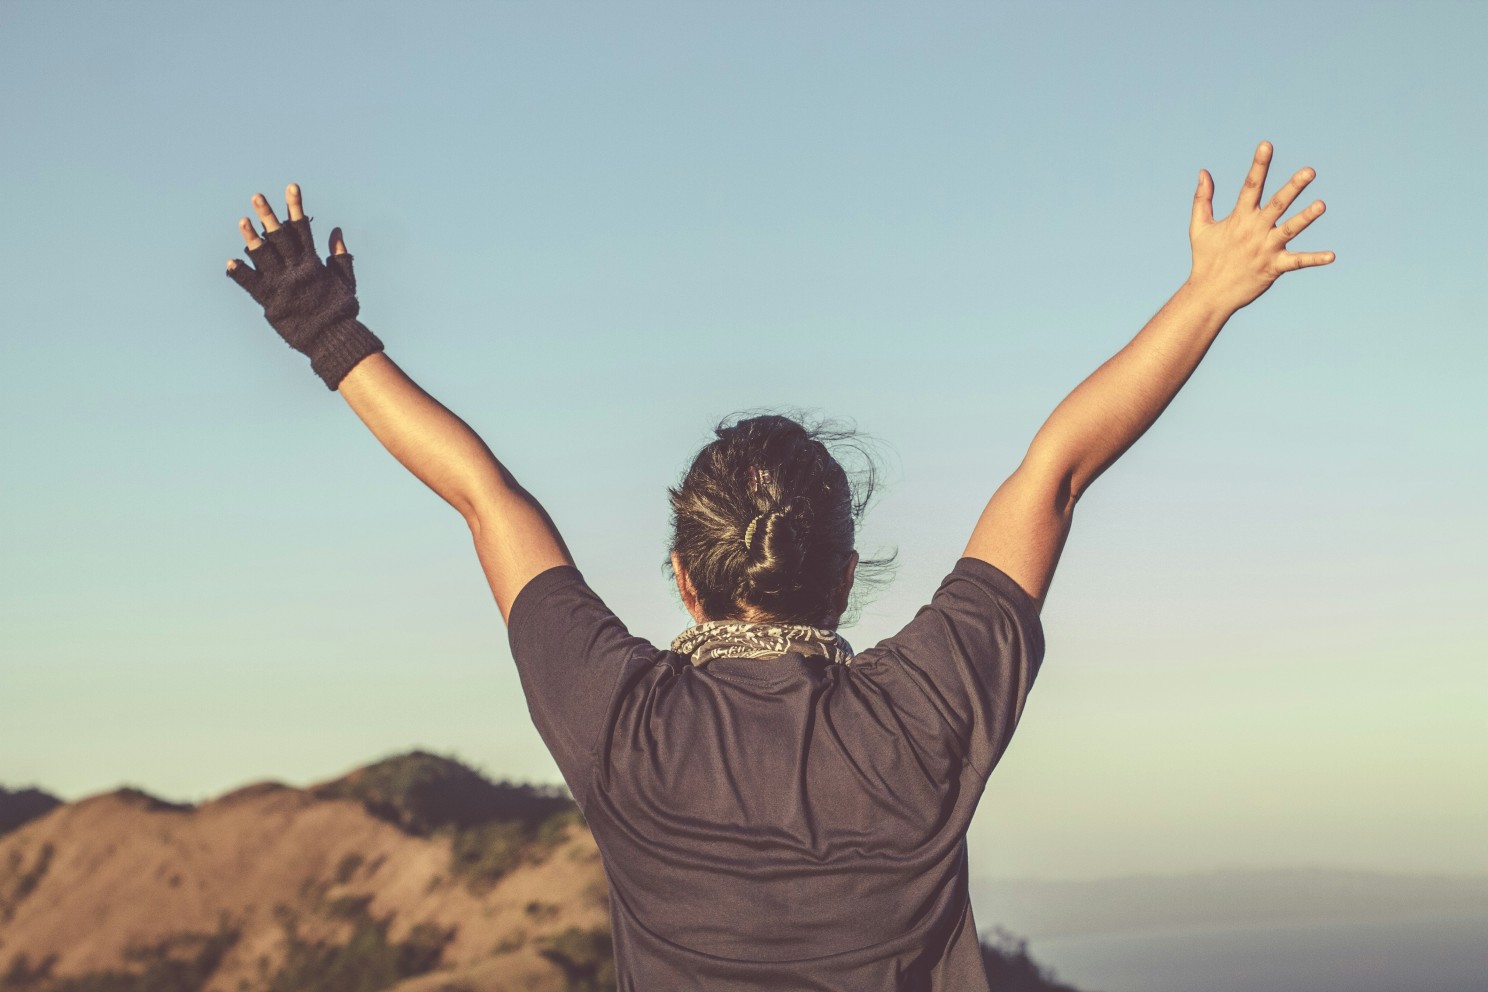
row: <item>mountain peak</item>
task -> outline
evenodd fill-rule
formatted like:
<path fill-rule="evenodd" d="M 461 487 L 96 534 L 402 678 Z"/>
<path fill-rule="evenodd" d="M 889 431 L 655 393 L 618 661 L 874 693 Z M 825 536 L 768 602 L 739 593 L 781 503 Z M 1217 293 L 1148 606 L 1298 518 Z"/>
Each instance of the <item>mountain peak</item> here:
<path fill-rule="evenodd" d="M 26 788 L 14 791 L 0 786 L 0 835 L 4 835 L 30 821 L 48 813 L 62 803 L 59 798 L 36 788 Z"/>
<path fill-rule="evenodd" d="M 311 788 L 312 794 L 321 799 L 351 799 L 362 803 L 370 813 L 414 835 L 426 836 L 446 827 L 462 830 L 499 820 L 534 825 L 573 805 L 564 790 L 492 781 L 457 759 L 416 749 L 407 753 L 391 756 Z"/>

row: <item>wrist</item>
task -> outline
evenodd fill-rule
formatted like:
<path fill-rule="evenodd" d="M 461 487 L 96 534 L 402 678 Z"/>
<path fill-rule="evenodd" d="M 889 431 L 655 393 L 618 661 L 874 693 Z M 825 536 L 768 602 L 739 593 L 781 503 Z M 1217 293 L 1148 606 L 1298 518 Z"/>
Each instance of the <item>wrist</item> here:
<path fill-rule="evenodd" d="M 1189 277 L 1181 286 L 1174 297 L 1186 307 L 1195 311 L 1204 318 L 1216 320 L 1222 324 L 1239 309 L 1241 305 L 1235 305 L 1228 295 L 1213 283 L 1196 278 L 1191 273 Z"/>
<path fill-rule="evenodd" d="M 349 372 L 366 357 L 384 350 L 383 342 L 357 319 L 346 319 L 327 326 L 318 333 L 308 353 L 313 371 L 334 391 Z"/>

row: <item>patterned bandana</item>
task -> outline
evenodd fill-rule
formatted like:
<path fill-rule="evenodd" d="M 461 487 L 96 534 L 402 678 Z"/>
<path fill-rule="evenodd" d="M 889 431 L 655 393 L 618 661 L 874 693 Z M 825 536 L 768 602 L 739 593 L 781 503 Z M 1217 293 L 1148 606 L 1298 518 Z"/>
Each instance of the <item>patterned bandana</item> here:
<path fill-rule="evenodd" d="M 763 660 L 773 660 L 788 653 L 825 657 L 830 663 L 850 665 L 854 656 L 852 648 L 841 635 L 831 630 L 804 625 L 786 625 L 737 621 L 710 621 L 689 628 L 676 637 L 671 646 L 672 651 L 681 655 L 690 655 L 693 666 L 700 666 L 715 658 L 753 658 Z"/>

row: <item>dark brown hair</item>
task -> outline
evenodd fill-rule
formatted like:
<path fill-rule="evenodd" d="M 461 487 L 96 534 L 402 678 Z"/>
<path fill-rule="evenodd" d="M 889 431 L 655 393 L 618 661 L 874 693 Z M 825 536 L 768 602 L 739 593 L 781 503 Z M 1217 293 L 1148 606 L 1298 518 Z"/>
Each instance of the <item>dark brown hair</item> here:
<path fill-rule="evenodd" d="M 872 453 L 855 430 L 829 424 L 808 424 L 778 413 L 722 421 L 715 429 L 715 439 L 699 452 L 679 486 L 669 490 L 673 528 L 672 547 L 695 587 L 703 614 L 709 619 L 751 619 L 834 627 L 842 621 L 838 597 L 845 568 L 854 549 L 856 528 L 871 499 L 878 475 Z M 892 564 L 893 556 L 858 561 L 856 587 L 872 586 Z M 856 456 L 851 478 L 832 449 Z"/>

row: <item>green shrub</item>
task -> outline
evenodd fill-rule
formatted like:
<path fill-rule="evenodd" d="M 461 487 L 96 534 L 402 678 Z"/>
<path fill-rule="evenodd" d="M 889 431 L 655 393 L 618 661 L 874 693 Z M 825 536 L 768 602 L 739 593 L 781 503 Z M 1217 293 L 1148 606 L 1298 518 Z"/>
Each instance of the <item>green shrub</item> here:
<path fill-rule="evenodd" d="M 525 933 L 520 930 L 503 938 L 494 945 L 491 950 L 491 955 L 496 956 L 512 953 L 521 949 L 526 945 L 527 938 Z"/>
<path fill-rule="evenodd" d="M 0 836 L 50 812 L 62 803 L 58 798 L 35 788 L 28 788 L 14 791 L 0 786 Z"/>
<path fill-rule="evenodd" d="M 457 832 L 452 839 L 450 874 L 463 879 L 474 889 L 486 888 L 521 863 L 524 849 L 529 844 L 528 831 L 518 822 L 494 822 Z"/>
<path fill-rule="evenodd" d="M 447 836 L 451 843 L 451 873 L 477 892 L 488 888 L 520 864 L 538 861 L 561 842 L 569 825 L 583 821 L 576 806 L 563 790 L 491 781 L 456 760 L 420 751 L 382 760 L 314 790 L 322 798 L 357 800 L 372 814 L 418 837 Z M 345 885 L 361 865 L 360 856 L 347 855 L 338 866 L 335 879 Z"/>
<path fill-rule="evenodd" d="M 463 829 L 448 832 L 451 836 L 451 875 L 464 880 L 471 890 L 477 893 L 488 889 L 508 873 L 521 865 L 540 862 L 550 851 L 561 843 L 569 826 L 579 821 L 576 807 L 561 808 L 535 823 L 518 820 L 494 821 Z"/>
<path fill-rule="evenodd" d="M 19 903 L 34 891 L 48 872 L 55 853 L 55 847 L 51 842 L 45 842 L 41 846 L 34 862 L 27 868 L 24 855 L 19 849 L 11 849 L 4 872 L 0 877 L 0 923 L 8 922 L 12 918 Z"/>
<path fill-rule="evenodd" d="M 324 911 L 327 916 L 334 919 L 355 920 L 368 915 L 368 908 L 373 899 L 372 895 L 341 896 L 326 905 Z"/>
<path fill-rule="evenodd" d="M 610 932 L 604 929 L 583 930 L 572 926 L 560 934 L 543 940 L 540 954 L 558 966 L 563 971 L 566 992 L 615 992 L 617 985 Z"/>
<path fill-rule="evenodd" d="M 364 856 L 359 853 L 352 852 L 345 855 L 339 862 L 335 871 L 335 879 L 338 884 L 346 884 L 353 878 L 364 862 Z"/>
<path fill-rule="evenodd" d="M 1026 940 L 1018 937 L 1004 929 L 998 928 L 982 937 L 981 948 L 984 962 L 992 987 L 1007 992 L 1079 992 L 1072 987 L 1059 983 L 1053 973 L 1037 964 L 1028 953 Z"/>
<path fill-rule="evenodd" d="M 47 955 L 33 965 L 24 951 L 14 957 L 3 975 L 0 975 L 0 990 L 27 990 L 35 988 L 48 979 L 58 956 L 54 954 Z"/>
<path fill-rule="evenodd" d="M 127 961 L 142 966 L 140 971 L 108 970 L 57 980 L 45 986 L 46 992 L 202 992 L 226 954 L 239 939 L 240 931 L 224 915 L 219 921 L 218 931 L 210 934 L 188 933 L 173 935 L 154 944 L 130 946 L 123 954 Z M 11 976 L 9 972 L 0 984 L 0 989 L 27 988 L 24 984 L 11 984 Z"/>
<path fill-rule="evenodd" d="M 321 798 L 356 799 L 375 815 L 417 836 L 429 836 L 441 828 L 464 829 L 493 821 L 518 821 L 535 827 L 554 813 L 574 808 L 572 802 L 562 790 L 492 782 L 457 760 L 419 751 L 382 760 L 314 790 Z"/>
<path fill-rule="evenodd" d="M 287 957 L 267 985 L 267 992 L 377 992 L 405 979 L 437 969 L 445 947 L 455 937 L 455 931 L 427 922 L 415 926 L 401 943 L 388 940 L 388 929 L 392 918 L 375 919 L 367 911 L 372 897 L 350 897 L 332 902 L 326 909 L 328 914 L 352 921 L 354 930 L 344 943 L 305 940 L 291 917 L 282 918 Z"/>

